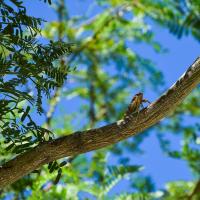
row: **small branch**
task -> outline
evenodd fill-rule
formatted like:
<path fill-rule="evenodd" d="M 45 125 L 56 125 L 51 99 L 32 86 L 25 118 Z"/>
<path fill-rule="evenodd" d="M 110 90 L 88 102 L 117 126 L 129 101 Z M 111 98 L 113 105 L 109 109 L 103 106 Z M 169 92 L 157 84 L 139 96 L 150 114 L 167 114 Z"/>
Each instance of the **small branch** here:
<path fill-rule="evenodd" d="M 51 121 L 57 105 L 58 104 L 60 100 L 60 96 L 61 88 L 56 88 L 56 91 L 54 95 L 50 100 L 50 107 L 47 113 L 46 120 L 45 128 L 49 129 L 50 127 Z"/>
<path fill-rule="evenodd" d="M 89 86 L 89 98 L 90 102 L 89 107 L 90 105 L 89 112 L 90 124 L 90 128 L 94 127 L 94 125 L 96 121 L 95 105 L 95 93 L 94 86 L 92 82 L 92 80 Z"/>
<path fill-rule="evenodd" d="M 155 124 L 165 117 L 177 107 L 184 99 L 200 82 L 200 58 L 198 58 L 171 88 L 157 100 L 154 102 L 147 108 L 139 112 L 138 116 L 130 116 L 129 120 L 120 120 L 114 123 L 95 129 L 88 130 L 79 132 L 59 138 L 53 141 L 45 142 L 39 145 L 33 149 L 29 151 L 18 156 L 12 160 L 9 161 L 0 167 L 0 188 L 4 187 L 16 181 L 29 173 L 45 164 L 58 159 L 68 156 L 74 156 L 94 150 L 109 146 L 127 138 L 135 135 L 141 132 Z"/>

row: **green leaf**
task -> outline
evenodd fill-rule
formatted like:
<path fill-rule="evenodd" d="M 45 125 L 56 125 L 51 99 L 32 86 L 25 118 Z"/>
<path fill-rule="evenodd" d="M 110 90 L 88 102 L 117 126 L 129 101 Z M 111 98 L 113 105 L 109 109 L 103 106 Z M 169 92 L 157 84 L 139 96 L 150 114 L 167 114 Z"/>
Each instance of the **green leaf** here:
<path fill-rule="evenodd" d="M 171 151 L 167 154 L 170 154 L 168 155 L 174 158 L 181 158 L 181 153 L 178 151 Z"/>
<path fill-rule="evenodd" d="M 16 144 L 12 143 L 4 149 L 7 151 L 8 151 L 12 149 L 15 145 Z"/>
<path fill-rule="evenodd" d="M 58 183 L 62 175 L 62 169 L 60 168 L 59 167 L 56 178 L 54 182 L 55 185 Z"/>
<path fill-rule="evenodd" d="M 54 161 L 49 170 L 49 173 L 51 173 L 58 168 L 57 162 L 55 161 Z"/>
<path fill-rule="evenodd" d="M 3 126 L 2 127 L 2 128 L 6 128 L 10 123 L 11 122 L 5 122 Z"/>
<path fill-rule="evenodd" d="M 66 165 L 67 163 L 67 161 L 64 161 L 60 163 L 59 166 L 60 167 L 62 167 Z"/>
<path fill-rule="evenodd" d="M 30 106 L 27 106 L 26 110 L 21 117 L 21 121 L 23 122 L 29 113 L 30 109 Z"/>

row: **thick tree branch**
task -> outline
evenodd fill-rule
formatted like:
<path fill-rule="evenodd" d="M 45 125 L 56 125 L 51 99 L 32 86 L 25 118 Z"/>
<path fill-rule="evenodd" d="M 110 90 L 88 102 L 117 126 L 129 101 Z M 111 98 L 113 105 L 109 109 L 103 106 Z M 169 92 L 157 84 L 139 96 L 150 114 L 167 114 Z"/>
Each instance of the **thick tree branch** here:
<path fill-rule="evenodd" d="M 200 58 L 198 58 L 171 88 L 164 94 L 147 108 L 140 111 L 139 115 L 130 117 L 130 119 L 125 121 L 121 120 L 111 124 L 98 128 L 75 133 L 70 135 L 59 138 L 53 141 L 43 143 L 39 145 L 33 149 L 23 154 L 18 156 L 12 160 L 6 163 L 0 167 L 0 186 L 1 188 L 16 181 L 25 175 L 38 168 L 45 164 L 57 159 L 68 156 L 73 156 L 84 153 L 111 145 L 134 135 L 143 131 L 149 127 L 155 124 L 175 109 L 184 99 L 200 82 Z"/>

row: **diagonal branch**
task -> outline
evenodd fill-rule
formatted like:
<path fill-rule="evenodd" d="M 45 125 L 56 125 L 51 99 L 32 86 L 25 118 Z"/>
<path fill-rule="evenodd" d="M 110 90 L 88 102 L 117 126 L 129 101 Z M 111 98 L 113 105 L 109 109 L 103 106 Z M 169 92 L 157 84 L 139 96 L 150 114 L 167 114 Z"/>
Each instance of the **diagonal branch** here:
<path fill-rule="evenodd" d="M 193 196 L 200 195 L 200 180 L 198 180 L 193 190 L 189 196 L 188 196 L 187 200 L 191 200 L 195 197 Z"/>
<path fill-rule="evenodd" d="M 146 109 L 141 110 L 138 116 L 133 116 L 125 121 L 121 120 L 111 124 L 98 128 L 75 133 L 70 135 L 59 138 L 53 141 L 43 143 L 31 150 L 18 156 L 12 160 L 9 161 L 0 167 L 0 188 L 10 184 L 16 181 L 25 175 L 38 168 L 45 164 L 57 159 L 68 156 L 73 156 L 84 153 L 111 145 L 127 138 L 135 135 L 143 131 L 156 123 L 165 117 L 177 107 L 184 99 L 200 82 L 200 58 L 198 58 L 169 90 L 154 102 Z"/>

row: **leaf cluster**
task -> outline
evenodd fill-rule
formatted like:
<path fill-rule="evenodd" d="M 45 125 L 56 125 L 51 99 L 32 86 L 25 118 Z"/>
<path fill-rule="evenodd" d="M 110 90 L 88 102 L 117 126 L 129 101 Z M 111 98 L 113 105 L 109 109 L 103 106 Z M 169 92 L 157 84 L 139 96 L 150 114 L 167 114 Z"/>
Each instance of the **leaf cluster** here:
<path fill-rule="evenodd" d="M 54 89 L 62 86 L 67 77 L 70 68 L 63 63 L 59 64 L 58 59 L 65 55 L 69 55 L 71 52 L 71 45 L 58 41 L 46 41 L 46 44 L 39 42 L 38 37 L 40 37 L 41 26 L 44 21 L 42 19 L 28 16 L 22 1 L 16 0 L 5 1 L 1 0 L 0 7 L 0 66 L 1 64 L 0 73 L 0 123 L 1 139 L 7 144 L 6 150 L 12 150 L 16 153 L 20 153 L 32 147 L 36 143 L 45 140 L 44 135 L 46 134 L 50 134 L 51 132 L 37 125 L 33 120 L 30 113 L 35 106 L 39 114 L 42 114 L 43 110 L 42 106 L 43 96 L 49 97 Z"/>

